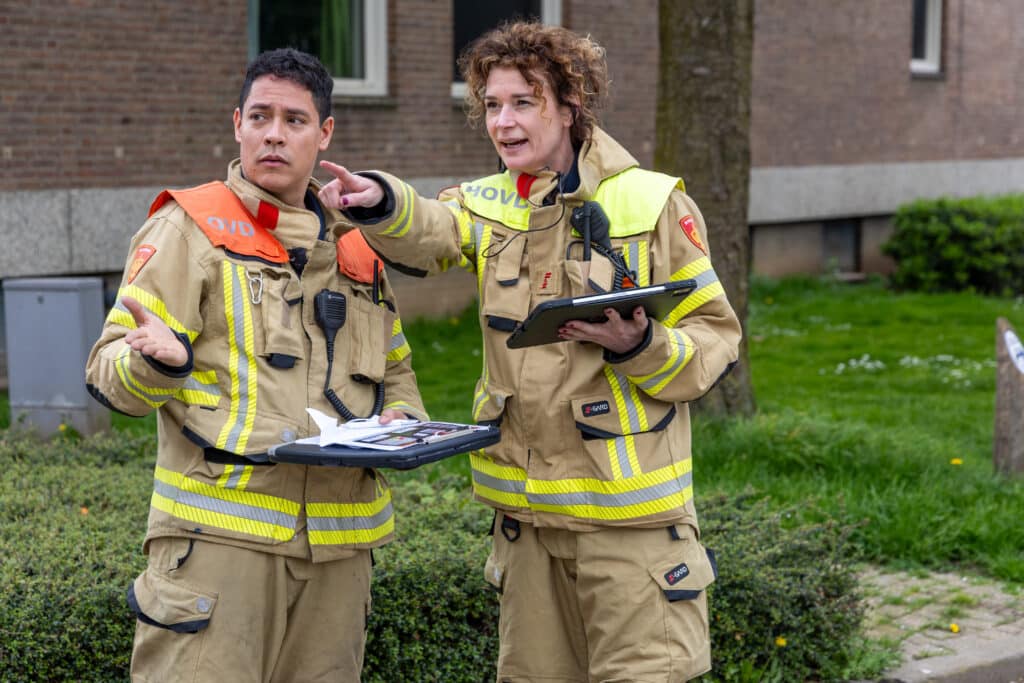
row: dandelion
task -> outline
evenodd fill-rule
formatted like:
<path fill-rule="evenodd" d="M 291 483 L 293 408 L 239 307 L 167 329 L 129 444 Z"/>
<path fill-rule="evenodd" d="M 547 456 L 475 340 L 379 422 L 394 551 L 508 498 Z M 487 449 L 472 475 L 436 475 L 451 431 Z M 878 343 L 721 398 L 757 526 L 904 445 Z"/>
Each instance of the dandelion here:
<path fill-rule="evenodd" d="M 949 630 L 953 633 L 959 633 L 960 629 L 960 627 L 955 623 L 951 623 L 949 626 Z"/>
<path fill-rule="evenodd" d="M 963 462 L 961 458 L 953 458 L 950 460 L 950 464 L 954 466 L 959 466 L 963 464 Z"/>
<path fill-rule="evenodd" d="M 89 508 L 85 506 L 81 506 L 80 509 L 80 515 L 85 516 L 89 514 Z"/>
<path fill-rule="evenodd" d="M 775 645 L 781 648 L 787 646 L 787 641 L 785 637 L 781 636 L 777 636 L 775 640 Z"/>
<path fill-rule="evenodd" d="M 61 423 L 57 429 L 61 432 L 66 432 L 67 428 L 67 424 Z"/>

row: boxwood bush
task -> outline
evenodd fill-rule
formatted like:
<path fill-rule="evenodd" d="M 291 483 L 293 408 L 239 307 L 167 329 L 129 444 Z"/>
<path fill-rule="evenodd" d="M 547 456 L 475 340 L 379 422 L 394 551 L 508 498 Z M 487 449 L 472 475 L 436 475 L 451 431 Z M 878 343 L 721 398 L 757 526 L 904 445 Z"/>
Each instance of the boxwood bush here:
<path fill-rule="evenodd" d="M 0 681 L 126 681 L 134 624 L 124 604 L 124 589 L 145 564 L 140 552 L 150 492 L 154 437 L 146 435 L 77 439 L 69 436 L 45 443 L 7 431 L 0 438 L 0 584 L 5 595 L 0 603 Z M 711 593 L 714 670 L 708 681 L 782 680 L 840 680 L 858 643 L 862 612 L 843 529 L 830 525 L 790 528 L 785 512 L 773 512 L 754 495 L 700 500 L 705 542 L 717 551 L 720 576 Z M 363 679 L 376 682 L 413 681 L 473 682 L 493 680 L 497 648 L 497 594 L 483 581 L 482 568 L 489 546 L 490 511 L 471 500 L 464 479 L 431 470 L 401 477 L 395 488 L 399 541 L 375 552 L 374 598 Z"/>
<path fill-rule="evenodd" d="M 897 288 L 928 292 L 969 290 L 987 294 L 1012 295 L 1024 293 L 1024 195 L 1009 195 L 998 197 L 922 200 L 900 207 L 894 217 L 894 233 L 881 248 L 897 262 L 892 282 Z"/>

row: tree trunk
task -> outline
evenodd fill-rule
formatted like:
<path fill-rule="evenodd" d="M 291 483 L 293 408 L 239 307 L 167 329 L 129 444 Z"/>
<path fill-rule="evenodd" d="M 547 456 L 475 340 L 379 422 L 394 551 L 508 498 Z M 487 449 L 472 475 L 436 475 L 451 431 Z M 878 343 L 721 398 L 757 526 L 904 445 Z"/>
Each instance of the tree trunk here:
<path fill-rule="evenodd" d="M 714 266 L 730 302 L 746 330 L 749 259 L 749 230 L 747 220 L 750 160 L 749 143 L 754 0 L 659 0 L 659 28 L 660 52 L 655 165 L 657 170 L 682 177 L 705 218 Z M 699 408 L 717 414 L 750 415 L 755 409 L 746 338 L 744 333 L 738 366 L 711 392 L 699 401 Z"/>

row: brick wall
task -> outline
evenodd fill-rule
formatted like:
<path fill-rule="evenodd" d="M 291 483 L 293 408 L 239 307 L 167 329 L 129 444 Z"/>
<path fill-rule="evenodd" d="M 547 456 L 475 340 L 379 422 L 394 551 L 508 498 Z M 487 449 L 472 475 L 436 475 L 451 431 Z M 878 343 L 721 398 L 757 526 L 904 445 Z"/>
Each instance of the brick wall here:
<path fill-rule="evenodd" d="M 856 2 L 808 3 L 804 0 L 758 0 L 756 7 L 752 119 L 752 164 L 758 167 L 1024 157 L 1024 135 L 1019 116 L 1024 107 L 1024 80 L 1018 67 L 1021 57 L 1019 36 L 1024 35 L 1024 17 L 1017 3 L 1009 0 L 945 0 L 943 55 L 944 75 L 937 78 L 912 77 L 910 70 L 911 3 L 888 0 L 860 0 Z"/>
<path fill-rule="evenodd" d="M 3 3 L 0 26 L 0 191 L 79 187 L 110 187 L 181 183 L 221 176 L 235 146 L 230 118 L 246 57 L 244 0 L 198 0 L 182 3 L 105 2 L 100 0 L 53 3 L 36 0 Z"/>

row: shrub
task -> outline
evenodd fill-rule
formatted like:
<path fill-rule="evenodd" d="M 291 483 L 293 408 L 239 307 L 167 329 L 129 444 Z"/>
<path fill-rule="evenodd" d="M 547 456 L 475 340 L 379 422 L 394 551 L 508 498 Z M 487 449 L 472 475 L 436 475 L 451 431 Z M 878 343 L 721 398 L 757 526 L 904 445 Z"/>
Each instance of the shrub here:
<path fill-rule="evenodd" d="M 134 623 L 124 604 L 124 589 L 145 564 L 140 550 L 151 489 L 153 437 L 60 439 L 45 444 L 9 433 L 0 436 L 0 547 L 0 582 L 5 594 L 0 604 L 0 679 L 14 682 L 49 680 L 104 681 L 126 680 Z M 834 525 L 788 528 L 785 513 L 769 512 L 766 503 L 748 496 L 701 500 L 705 543 L 717 551 L 720 575 L 711 595 L 712 634 L 715 669 L 709 680 L 838 678 L 859 629 L 861 610 L 846 552 L 844 531 Z M 394 487 L 399 542 L 376 551 L 373 612 L 370 620 L 364 677 L 368 681 L 493 681 L 497 649 L 497 594 L 484 582 L 482 569 L 489 547 L 490 511 L 471 500 L 463 478 L 440 477 L 431 483 L 422 478 L 408 478 Z"/>
<path fill-rule="evenodd" d="M 957 200 L 946 198 L 919 201 L 900 207 L 894 217 L 895 232 L 882 247 L 883 252 L 895 259 L 898 265 L 891 281 L 897 288 L 929 292 L 969 290 L 988 294 L 1007 295 L 1024 293 L 1024 194 L 990 198 L 980 197 Z"/>

